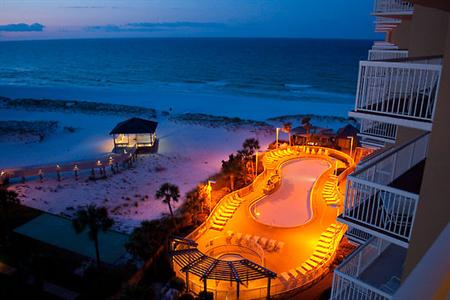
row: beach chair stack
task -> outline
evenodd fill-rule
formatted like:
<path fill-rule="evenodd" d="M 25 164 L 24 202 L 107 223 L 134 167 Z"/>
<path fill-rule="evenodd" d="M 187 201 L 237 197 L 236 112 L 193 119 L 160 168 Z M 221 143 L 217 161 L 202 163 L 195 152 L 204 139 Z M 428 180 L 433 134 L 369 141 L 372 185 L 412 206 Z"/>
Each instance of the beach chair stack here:
<path fill-rule="evenodd" d="M 215 212 L 211 219 L 210 227 L 215 230 L 221 231 L 224 227 L 229 219 L 233 216 L 234 213 L 240 205 L 242 203 L 243 199 L 239 197 L 237 193 L 235 193 L 231 196 L 228 196 L 228 199 L 223 202 L 218 208 Z"/>
<path fill-rule="evenodd" d="M 287 287 L 297 283 L 303 284 L 310 281 L 315 277 L 319 276 L 318 272 L 322 272 L 323 270 L 322 266 L 328 263 L 334 252 L 334 242 L 341 230 L 343 225 L 331 224 L 321 235 L 319 240 L 316 245 L 315 250 L 311 256 L 306 261 L 296 268 L 280 274 L 280 281 Z"/>
<path fill-rule="evenodd" d="M 329 179 L 325 182 L 324 187 L 322 191 L 322 195 L 327 205 L 331 206 L 335 206 L 339 204 L 342 199 L 342 196 L 338 188 L 338 181 L 337 176 L 333 175 L 330 175 Z"/>

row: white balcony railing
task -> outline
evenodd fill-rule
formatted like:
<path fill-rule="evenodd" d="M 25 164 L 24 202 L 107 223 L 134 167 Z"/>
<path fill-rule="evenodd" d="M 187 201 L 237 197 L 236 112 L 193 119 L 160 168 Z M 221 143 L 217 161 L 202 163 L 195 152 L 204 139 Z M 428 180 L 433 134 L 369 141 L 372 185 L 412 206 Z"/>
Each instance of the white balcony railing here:
<path fill-rule="evenodd" d="M 362 119 L 360 129 L 360 135 L 364 137 L 368 137 L 373 138 L 379 140 L 383 142 L 393 142 L 396 140 L 397 132 L 397 125 L 370 120 Z"/>
<path fill-rule="evenodd" d="M 396 18 L 380 17 L 376 17 L 375 20 L 375 24 L 399 24 L 401 23 L 401 19 Z"/>
<path fill-rule="evenodd" d="M 373 45 L 372 44 L 372 49 L 377 50 L 398 50 L 399 48 L 398 46 L 392 43 L 387 42 L 383 41 L 375 41 Z"/>
<path fill-rule="evenodd" d="M 378 15 L 409 15 L 413 14 L 414 10 L 414 6 L 411 2 L 400 0 L 375 0 L 374 3 L 374 7 L 373 14 Z"/>
<path fill-rule="evenodd" d="M 367 268 L 373 264 L 376 259 L 380 257 L 389 245 L 389 243 L 379 238 L 371 238 L 365 245 L 361 246 L 349 256 L 335 270 L 333 280 L 332 291 L 330 299 L 337 300 L 372 299 L 383 300 L 392 299 L 392 294 L 389 293 L 359 277 Z"/>
<path fill-rule="evenodd" d="M 366 243 L 372 236 L 372 235 L 362 230 L 356 228 L 348 227 L 348 228 L 345 234 L 349 240 L 355 241 L 356 242 L 362 244 Z"/>
<path fill-rule="evenodd" d="M 368 60 L 371 61 L 382 60 L 399 59 L 408 57 L 408 51 L 406 50 L 384 50 L 370 49 L 368 55 Z"/>
<path fill-rule="evenodd" d="M 392 241 L 402 246 L 407 246 L 410 239 L 419 199 L 419 195 L 388 185 L 426 158 L 429 134 L 425 134 L 404 145 L 393 147 L 375 156 L 371 161 L 364 163 L 364 167 L 358 169 L 352 174 L 348 176 L 346 197 L 344 203 L 344 208 L 339 220 L 351 226 L 367 229 L 370 234 L 383 234 Z"/>
<path fill-rule="evenodd" d="M 392 60 L 386 61 L 360 61 L 359 74 L 355 107 L 355 112 L 364 112 L 379 114 L 396 118 L 400 117 L 410 119 L 416 121 L 426 121 L 431 122 L 434 116 L 434 111 L 437 100 L 437 92 L 440 80 L 442 57 L 431 57 L 429 58 Z"/>

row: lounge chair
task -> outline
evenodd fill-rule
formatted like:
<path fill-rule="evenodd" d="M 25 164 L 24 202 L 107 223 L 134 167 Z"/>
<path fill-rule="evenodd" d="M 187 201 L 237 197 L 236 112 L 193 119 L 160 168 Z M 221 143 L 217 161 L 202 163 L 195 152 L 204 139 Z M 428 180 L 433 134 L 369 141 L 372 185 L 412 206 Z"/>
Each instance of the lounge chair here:
<path fill-rule="evenodd" d="M 268 239 L 264 237 L 263 237 L 259 239 L 258 243 L 264 248 L 266 246 Z"/>
<path fill-rule="evenodd" d="M 252 242 L 256 244 L 256 242 L 257 244 L 260 238 L 259 236 L 253 236 L 251 240 L 252 240 Z"/>
<path fill-rule="evenodd" d="M 251 235 L 250 234 L 246 234 L 243 239 L 247 244 L 250 242 Z"/>
<path fill-rule="evenodd" d="M 280 251 L 284 246 L 284 242 L 280 241 L 276 244 L 276 245 L 274 249 L 276 251 Z"/>
<path fill-rule="evenodd" d="M 213 223 L 216 224 L 221 225 L 225 225 L 227 221 L 217 219 L 217 217 L 216 219 L 214 215 L 213 217 Z"/>
<path fill-rule="evenodd" d="M 282 283 L 287 287 L 288 286 L 291 279 L 287 272 L 284 272 L 280 274 L 280 278 L 279 278 Z"/>
<path fill-rule="evenodd" d="M 239 231 L 236 235 L 236 242 L 239 243 L 240 243 L 240 242 L 242 239 L 243 234 L 240 232 Z"/>
<path fill-rule="evenodd" d="M 273 251 L 274 247 L 275 247 L 275 243 L 276 241 L 271 239 L 271 241 L 270 239 L 266 246 L 266 250 L 269 251 Z"/>
<path fill-rule="evenodd" d="M 219 208 L 218 211 L 220 215 L 220 216 L 230 218 L 234 215 L 231 213 L 226 212 L 221 208 Z"/>

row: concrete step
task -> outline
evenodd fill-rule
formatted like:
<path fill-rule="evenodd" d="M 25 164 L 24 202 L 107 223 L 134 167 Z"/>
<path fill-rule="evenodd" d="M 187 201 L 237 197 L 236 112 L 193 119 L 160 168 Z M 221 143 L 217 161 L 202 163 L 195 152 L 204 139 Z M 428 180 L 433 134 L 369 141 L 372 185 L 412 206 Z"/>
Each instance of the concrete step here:
<path fill-rule="evenodd" d="M 324 232 L 320 235 L 322 236 L 330 238 L 333 238 L 334 236 L 334 234 L 330 232 Z"/>

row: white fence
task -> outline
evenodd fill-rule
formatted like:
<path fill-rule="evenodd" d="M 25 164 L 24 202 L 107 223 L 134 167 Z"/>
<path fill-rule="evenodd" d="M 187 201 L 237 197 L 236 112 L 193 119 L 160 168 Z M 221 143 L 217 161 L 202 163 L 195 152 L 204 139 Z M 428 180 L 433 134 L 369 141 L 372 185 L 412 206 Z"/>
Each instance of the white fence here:
<path fill-rule="evenodd" d="M 372 120 L 362 119 L 360 129 L 360 135 L 364 135 L 372 137 L 380 140 L 384 142 L 394 142 L 396 138 L 397 134 L 397 125 Z"/>
<path fill-rule="evenodd" d="M 435 106 L 437 99 L 437 92 L 440 80 L 442 58 L 433 57 L 424 59 L 410 59 L 396 62 L 390 61 L 360 61 L 359 73 L 355 107 L 355 111 L 379 113 L 387 115 L 406 117 L 418 120 L 429 121 L 433 119 Z"/>
<path fill-rule="evenodd" d="M 379 238 L 371 238 L 365 245 L 361 246 L 346 259 L 339 267 L 335 269 L 333 281 L 332 292 L 330 299 L 342 300 L 367 299 L 391 299 L 393 296 L 365 282 L 358 278 L 386 249 L 389 245 L 389 243 Z"/>
<path fill-rule="evenodd" d="M 406 144 L 389 150 L 376 157 L 363 168 L 359 169 L 348 177 L 347 188 L 347 192 L 344 205 L 343 217 L 389 233 L 394 236 L 409 241 L 416 212 L 419 198 L 419 195 L 388 186 L 388 185 L 426 157 L 429 134 L 425 134 L 414 140 Z"/>
<path fill-rule="evenodd" d="M 368 53 L 368 60 L 371 61 L 382 60 L 393 59 L 397 59 L 404 58 L 408 57 L 408 51 L 406 50 L 382 50 L 370 49 Z"/>
<path fill-rule="evenodd" d="M 375 0 L 374 5 L 373 14 L 399 15 L 405 15 L 412 14 L 414 11 L 414 5 L 410 2 L 405 1 L 401 0 Z"/>
<path fill-rule="evenodd" d="M 399 24 L 401 23 L 401 19 L 395 18 L 383 17 L 379 17 L 379 16 L 375 18 L 375 23 L 378 24 Z"/>

